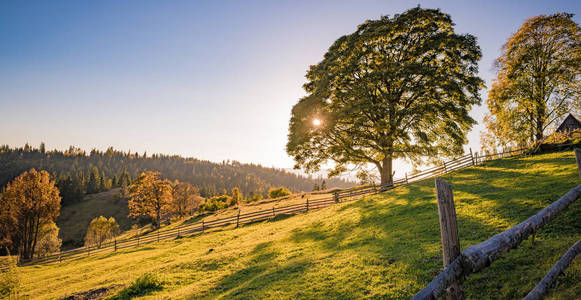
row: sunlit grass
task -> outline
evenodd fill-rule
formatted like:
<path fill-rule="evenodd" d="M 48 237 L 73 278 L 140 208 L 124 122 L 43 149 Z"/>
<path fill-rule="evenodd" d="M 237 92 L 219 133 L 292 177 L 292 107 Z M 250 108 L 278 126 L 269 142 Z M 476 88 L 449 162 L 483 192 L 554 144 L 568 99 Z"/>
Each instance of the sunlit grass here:
<path fill-rule="evenodd" d="M 49 266 L 33 266 L 22 268 L 23 292 L 36 298 L 55 298 L 90 289 L 120 284 L 128 286 L 144 273 L 157 273 L 164 277 L 163 289 L 149 293 L 143 298 L 235 298 L 250 299 L 273 298 L 385 298 L 408 299 L 428 283 L 442 268 L 439 227 L 433 180 L 429 179 L 381 194 L 307 213 L 244 226 L 240 228 L 162 242 Z M 524 220 L 552 202 L 580 183 L 572 152 L 566 152 L 529 157 L 506 159 L 459 171 L 442 177 L 453 185 L 462 248 L 478 243 Z M 534 248 L 528 240 L 483 272 L 470 276 L 464 286 L 469 299 L 493 299 L 522 298 L 573 243 L 581 238 L 581 203 L 576 203 L 539 233 Z M 577 261 L 572 264 L 550 296 L 559 299 L 572 299 L 581 293 L 581 264 Z M 113 289 L 113 295 L 124 287 L 120 286 Z"/>

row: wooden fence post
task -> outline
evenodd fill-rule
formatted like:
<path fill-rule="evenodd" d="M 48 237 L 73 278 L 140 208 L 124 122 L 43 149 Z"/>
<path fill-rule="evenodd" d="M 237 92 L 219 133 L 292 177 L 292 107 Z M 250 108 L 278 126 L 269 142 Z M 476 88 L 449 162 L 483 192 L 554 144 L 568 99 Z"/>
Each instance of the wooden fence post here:
<path fill-rule="evenodd" d="M 114 250 L 116 253 L 117 249 L 117 246 L 116 237 L 114 240 Z"/>
<path fill-rule="evenodd" d="M 375 194 L 377 192 L 377 188 L 376 187 L 375 182 L 373 182 L 373 187 Z"/>
<path fill-rule="evenodd" d="M 240 211 L 240 209 L 238 210 L 237 219 L 236 228 L 240 227 L 239 226 Z"/>
<path fill-rule="evenodd" d="M 205 228 L 204 220 L 202 220 L 202 232 L 204 232 Z"/>
<path fill-rule="evenodd" d="M 447 168 L 445 160 L 444 163 L 444 173 L 447 173 Z"/>
<path fill-rule="evenodd" d="M 306 201 L 306 212 L 310 211 L 309 210 L 309 199 L 307 196 Z"/>
<path fill-rule="evenodd" d="M 436 177 L 435 181 L 439 218 L 441 233 L 441 238 L 443 253 L 443 261 L 444 267 L 453 262 L 460 254 L 460 248 L 457 224 L 455 208 L 453 197 L 452 186 L 448 183 Z M 459 282 L 455 282 L 448 287 L 446 299 L 451 300 L 464 299 L 464 294 L 461 286 Z"/>
<path fill-rule="evenodd" d="M 159 230 L 160 230 L 158 227 L 157 234 L 157 242 L 161 241 L 159 239 Z"/>
<path fill-rule="evenodd" d="M 87 245 L 87 256 L 90 256 L 90 247 L 91 246 Z"/>
<path fill-rule="evenodd" d="M 473 167 L 475 164 L 475 162 L 472 150 L 470 147 L 470 153 Z"/>
<path fill-rule="evenodd" d="M 275 216 L 275 207 L 273 206 L 272 211 L 272 215 L 274 219 Z"/>
<path fill-rule="evenodd" d="M 577 148 L 576 147 L 574 151 L 575 153 L 576 161 L 580 178 L 581 178 L 581 149 Z"/>
<path fill-rule="evenodd" d="M 335 203 L 339 203 L 339 195 L 338 191 L 335 191 L 334 194 L 334 199 Z"/>
<path fill-rule="evenodd" d="M 138 233 L 137 240 L 137 246 L 139 246 L 139 243 L 140 237 Z"/>
<path fill-rule="evenodd" d="M 406 184 L 410 183 L 408 181 L 408 179 L 407 172 L 406 171 L 405 176 Z"/>

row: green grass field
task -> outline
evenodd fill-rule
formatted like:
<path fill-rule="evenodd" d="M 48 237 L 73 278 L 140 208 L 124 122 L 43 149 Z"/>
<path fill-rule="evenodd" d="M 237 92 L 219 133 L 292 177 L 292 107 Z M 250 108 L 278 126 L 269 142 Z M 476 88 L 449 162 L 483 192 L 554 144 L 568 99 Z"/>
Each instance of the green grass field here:
<path fill-rule="evenodd" d="M 131 295 L 152 299 L 197 298 L 234 298 L 243 299 L 284 298 L 326 299 L 381 298 L 406 299 L 414 295 L 442 270 L 439 226 L 433 179 L 428 179 L 377 195 L 303 214 L 247 225 L 237 229 L 218 231 L 140 247 L 47 266 L 29 266 L 21 269 L 22 295 L 30 295 L 35 299 L 58 298 L 80 292 L 98 289 L 109 296 L 123 295 L 147 285 L 143 283 L 144 273 L 155 273 L 164 285 Z M 495 161 L 449 174 L 442 177 L 453 185 L 462 248 L 481 242 L 531 216 L 580 183 L 572 152 L 566 152 Z M 468 299 L 506 299 L 521 298 L 526 295 L 566 250 L 581 237 L 581 203 L 575 203 L 562 215 L 539 232 L 534 246 L 527 240 L 483 272 L 470 276 L 464 285 Z M 549 298 L 572 299 L 581 294 L 581 260 L 576 260 L 559 280 L 557 287 L 552 289 Z"/>
<path fill-rule="evenodd" d="M 126 199 L 122 199 L 116 197 L 121 189 L 112 189 L 112 190 L 95 194 L 86 195 L 82 202 L 63 207 L 60 215 L 57 220 L 57 224 L 60 229 L 60 236 L 63 241 L 64 248 L 78 247 L 83 245 L 84 238 L 89 224 L 92 219 L 99 216 L 114 217 L 122 230 L 130 229 L 131 221 L 127 216 L 129 212 Z"/>

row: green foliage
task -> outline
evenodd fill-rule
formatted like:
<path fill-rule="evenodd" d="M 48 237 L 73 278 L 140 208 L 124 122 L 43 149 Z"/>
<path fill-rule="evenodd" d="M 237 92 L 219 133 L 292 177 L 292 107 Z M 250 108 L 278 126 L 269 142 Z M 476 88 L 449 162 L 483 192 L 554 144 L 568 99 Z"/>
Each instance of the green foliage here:
<path fill-rule="evenodd" d="M 276 188 L 273 188 L 269 190 L 268 195 L 269 198 L 276 198 L 283 197 L 289 195 L 291 195 L 291 191 L 288 189 L 284 187 L 280 187 Z"/>
<path fill-rule="evenodd" d="M 95 246 L 100 247 L 106 241 L 112 239 L 117 236 L 120 232 L 119 226 L 116 221 L 113 217 L 108 218 L 101 216 L 93 219 L 89 224 L 85 238 L 85 246 Z"/>
<path fill-rule="evenodd" d="M 426 157 L 436 159 L 440 156 L 451 156 L 463 153 L 462 145 L 467 142 L 466 135 L 476 121 L 468 115 L 471 107 L 481 102 L 479 91 L 484 82 L 477 75 L 481 52 L 474 36 L 455 34 L 451 16 L 434 9 L 424 9 L 417 7 L 391 17 L 383 17 L 378 20 L 369 20 L 360 25 L 354 33 L 341 37 L 333 43 L 320 63 L 310 67 L 306 75 L 308 81 L 304 86 L 307 93 L 292 109 L 286 152 L 296 160 L 295 168 L 303 168 L 309 172 L 319 171 L 321 166 L 331 161 L 335 167 L 328 176 L 335 176 L 346 170 L 347 166 L 365 167 L 369 163 L 379 170 L 382 184 L 392 183 L 392 159 L 405 158 L 416 164 L 426 163 Z"/>
<path fill-rule="evenodd" d="M 254 194 L 250 199 L 249 197 L 248 202 L 254 202 L 259 201 L 263 199 L 263 195 L 261 194 Z"/>
<path fill-rule="evenodd" d="M 20 277 L 20 273 L 17 267 L 16 262 L 16 257 L 8 256 L 4 257 L 0 257 L 0 266 L 6 267 L 8 268 L 4 270 L 0 270 L 0 297 L 4 297 L 8 298 L 12 294 L 18 291 L 20 287 L 21 282 Z"/>
<path fill-rule="evenodd" d="M 502 49 L 502 55 L 497 59 L 498 72 L 486 102 L 491 113 L 483 119 L 489 132 L 482 135 L 483 146 L 489 149 L 501 146 L 524 145 L 540 141 L 548 128 L 554 127 L 556 121 L 562 120 L 570 112 L 581 112 L 581 80 L 581 27 L 573 21 L 573 14 L 559 13 L 551 15 L 542 15 L 530 18 L 508 40 Z"/>
<path fill-rule="evenodd" d="M 61 249 L 62 241 L 58 236 L 59 234 L 59 229 L 56 224 L 52 221 L 45 221 L 40 227 L 38 234 L 37 243 L 35 247 L 35 252 L 39 257 L 47 255 L 58 252 Z"/>
<path fill-rule="evenodd" d="M 232 196 L 231 202 L 234 204 L 238 204 L 243 201 L 242 200 L 243 197 L 241 193 L 239 188 L 237 187 L 236 187 L 232 189 L 231 198 Z"/>
<path fill-rule="evenodd" d="M 231 197 L 227 195 L 222 195 L 220 196 L 215 196 L 205 200 L 199 207 L 198 209 L 200 212 L 207 211 L 215 211 L 223 209 L 231 206 L 235 204 L 232 200 L 232 197 Z"/>
<path fill-rule="evenodd" d="M 120 291 L 118 294 L 110 298 L 112 300 L 124 300 L 133 299 L 133 298 L 146 295 L 151 292 L 161 290 L 163 287 L 164 283 L 159 274 L 155 273 L 145 273 L 139 277 L 129 286 Z"/>
<path fill-rule="evenodd" d="M 83 201 L 83 196 L 96 191 L 95 180 L 99 176 L 98 184 L 101 188 L 101 178 L 106 178 L 103 182 L 106 189 L 129 186 L 134 178 L 139 177 L 144 170 L 158 171 L 165 178 L 191 184 L 197 188 L 201 196 L 208 197 L 219 195 L 223 189 L 230 190 L 237 186 L 243 195 L 247 197 L 256 193 L 264 194 L 271 187 L 283 185 L 294 191 L 309 191 L 316 180 L 279 169 L 268 168 L 255 164 L 245 164 L 235 161 L 226 161 L 219 163 L 171 155 L 156 154 L 147 156 L 117 150 L 110 148 L 105 151 L 92 150 L 89 154 L 78 148 L 72 146 L 65 151 L 45 149 L 45 153 L 31 147 L 12 148 L 6 145 L 0 145 L 0 189 L 22 172 L 34 168 L 47 170 L 51 174 L 61 192 L 63 207 Z M 354 184 L 336 178 L 328 182 L 331 187 L 348 187 Z M 97 168 L 97 174 L 93 173 L 93 167 Z M 113 177 L 117 178 L 114 183 Z M 121 196 L 126 197 L 127 193 Z"/>

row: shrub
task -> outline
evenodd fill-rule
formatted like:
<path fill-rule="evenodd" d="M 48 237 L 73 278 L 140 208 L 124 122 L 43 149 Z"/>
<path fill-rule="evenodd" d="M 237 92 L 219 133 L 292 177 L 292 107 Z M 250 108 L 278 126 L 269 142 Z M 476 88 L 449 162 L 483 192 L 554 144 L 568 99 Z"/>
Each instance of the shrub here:
<path fill-rule="evenodd" d="M 154 291 L 161 290 L 163 287 L 163 282 L 158 274 L 154 273 L 145 273 L 138 278 L 129 286 L 120 291 L 117 295 L 113 296 L 111 299 L 121 300 L 130 299 L 135 297 L 142 296 Z"/>
<path fill-rule="evenodd" d="M 231 197 L 227 195 L 223 195 L 219 196 L 215 196 L 205 200 L 200 206 L 199 209 L 200 212 L 205 211 L 215 211 L 226 208 L 234 204 Z"/>
<path fill-rule="evenodd" d="M 16 265 L 16 261 L 15 257 L 8 256 L 6 257 L 2 257 L 2 261 L 0 264 L 2 266 L 7 266 L 7 269 L 0 271 L 0 298 L 8 297 L 10 294 L 15 293 L 18 289 L 20 285 L 19 273 Z"/>
<path fill-rule="evenodd" d="M 113 217 L 108 218 L 100 216 L 93 219 L 90 223 L 86 234 L 85 241 L 85 245 L 89 246 L 94 245 L 100 248 L 103 243 L 107 240 L 116 237 L 120 232 L 119 226 L 116 221 Z"/>
<path fill-rule="evenodd" d="M 35 252 L 39 257 L 54 253 L 59 251 L 62 245 L 62 241 L 59 237 L 58 239 L 59 229 L 56 224 L 52 221 L 47 221 L 42 224 L 39 230 L 37 241 L 35 248 Z"/>
<path fill-rule="evenodd" d="M 252 202 L 259 201 L 263 199 L 263 195 L 261 194 L 255 194 L 250 198 L 249 198 L 247 202 Z"/>
<path fill-rule="evenodd" d="M 279 187 L 277 188 L 272 188 L 269 190 L 268 197 L 271 198 L 277 198 L 289 195 L 291 194 L 291 191 L 288 189 L 284 187 Z"/>

